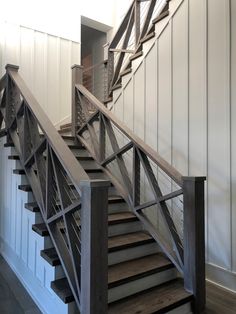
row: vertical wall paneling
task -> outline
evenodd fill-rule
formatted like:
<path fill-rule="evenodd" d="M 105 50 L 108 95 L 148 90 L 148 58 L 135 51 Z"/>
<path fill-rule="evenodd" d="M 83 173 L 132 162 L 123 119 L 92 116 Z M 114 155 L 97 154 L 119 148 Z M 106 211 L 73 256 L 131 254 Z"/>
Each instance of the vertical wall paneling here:
<path fill-rule="evenodd" d="M 172 33 L 171 22 L 168 27 L 164 31 L 162 35 L 157 42 L 158 49 L 157 62 L 157 67 L 159 71 L 158 76 L 157 88 L 158 92 L 157 97 L 157 113 L 158 111 L 157 124 L 158 129 L 157 132 L 157 144 L 158 150 L 161 156 L 171 164 L 172 132 L 172 66 Z M 159 171 L 158 176 L 160 187 L 163 193 L 169 193 L 171 190 L 171 183 L 169 179 L 164 175 L 162 171 Z M 162 234 L 166 234 L 166 230 L 162 222 L 161 217 L 159 217 L 159 230 Z"/>
<path fill-rule="evenodd" d="M 229 54 L 228 30 L 227 9 L 227 4 L 228 0 L 209 0 L 208 3 L 208 192 L 209 196 L 208 201 L 208 217 L 209 221 L 208 228 L 208 254 L 209 262 L 228 269 L 230 268 L 231 260 L 230 243 L 231 239 L 230 222 L 230 132 L 229 128 L 230 124 L 230 109 L 228 88 L 229 80 L 229 66 L 228 62 Z"/>
<path fill-rule="evenodd" d="M 58 108 L 60 104 L 59 100 L 60 98 L 59 88 L 60 84 L 60 48 L 58 45 L 58 37 L 48 36 L 48 46 L 47 59 L 48 57 L 47 64 L 47 104 L 51 104 L 48 107 L 48 112 L 47 110 L 48 115 L 52 121 L 60 121 L 61 118 L 60 111 Z"/>
<path fill-rule="evenodd" d="M 145 59 L 145 120 L 144 122 L 145 142 L 150 145 L 153 149 L 157 150 L 157 102 L 158 92 L 157 75 L 158 71 L 157 66 L 157 60 L 158 56 L 157 47 L 157 42 L 147 55 Z M 153 210 L 149 209 L 148 208 L 147 213 L 149 218 L 155 225 L 158 224 L 158 214 L 156 206 Z M 149 186 L 147 178 L 145 178 L 145 193 L 146 201 L 153 199 L 153 195 L 152 191 Z M 157 168 L 153 167 L 154 173 L 157 173 Z"/>
<path fill-rule="evenodd" d="M 66 117 L 70 114 L 71 108 L 70 104 L 71 88 L 71 75 L 70 71 L 67 70 L 71 68 L 71 55 L 67 53 L 71 50 L 70 42 L 66 40 L 62 39 L 61 38 L 60 45 L 60 88 L 59 86 L 60 94 L 60 112 L 61 117 Z"/>
<path fill-rule="evenodd" d="M 235 225 L 236 219 L 236 87 L 236 29 L 236 2 L 233 0 L 230 1 L 231 7 L 231 16 L 230 20 L 231 24 L 231 37 L 230 35 L 231 41 L 231 158 L 232 166 L 231 179 L 232 187 L 231 185 L 232 199 L 232 213 L 231 217 L 232 239 L 232 244 L 231 248 L 232 254 L 232 271 L 236 272 L 236 223 Z"/>
<path fill-rule="evenodd" d="M 20 73 L 25 81 L 26 81 L 29 88 L 33 91 L 34 91 L 34 81 L 37 76 L 37 73 L 33 73 L 32 69 L 35 69 L 35 52 L 34 47 L 35 49 L 35 37 L 34 30 L 33 30 L 26 28 L 22 28 L 21 26 L 20 31 L 20 60 L 19 64 L 20 68 Z M 6 55 L 6 59 L 8 55 L 5 51 Z M 6 63 L 8 63 L 8 59 L 6 61 Z"/>
<path fill-rule="evenodd" d="M 34 85 L 33 92 L 36 98 L 46 113 L 47 111 L 47 90 L 48 86 L 47 81 L 47 64 L 48 66 L 47 57 L 47 34 L 39 32 L 34 32 L 34 45 L 35 49 L 34 56 L 34 67 L 35 71 L 34 80 Z"/>
<path fill-rule="evenodd" d="M 53 123 L 57 123 L 70 116 L 71 106 L 71 65 L 76 64 L 80 64 L 80 43 L 74 42 L 21 26 L 6 23 L 1 23 L 0 46 L 0 55 L 1 77 L 5 72 L 5 65 L 8 63 L 20 65 L 20 73 L 30 89 L 42 107 L 46 112 Z"/>
<path fill-rule="evenodd" d="M 206 26 L 207 20 L 207 2 L 204 0 L 191 0 L 189 3 L 189 175 L 198 176 L 207 175 L 207 70 L 206 72 L 207 66 L 207 49 L 206 51 L 207 43 L 207 30 Z M 205 212 L 206 222 L 205 235 L 206 243 L 208 243 L 207 236 L 208 235 L 207 228 L 207 206 L 205 206 Z M 207 181 L 206 184 L 206 200 L 205 204 L 207 205 Z M 206 249 L 206 260 L 208 253 Z"/>
<path fill-rule="evenodd" d="M 134 123 L 134 131 L 150 145 L 159 152 L 161 156 L 171 163 L 184 175 L 200 176 L 207 175 L 206 192 L 206 254 L 210 279 L 231 288 L 235 287 L 234 273 L 236 268 L 236 134 L 236 0 L 184 0 L 161 34 L 157 35 L 155 46 L 140 61 L 140 66 L 123 90 L 124 100 L 124 122 L 132 128 L 132 119 Z M 158 177 L 162 190 L 167 193 L 171 188 L 171 182 L 159 170 Z M 157 82 L 157 90 L 153 91 L 155 78 Z M 157 129 L 157 142 L 155 142 L 156 127 Z M 226 279 L 222 280 L 222 271 Z M 128 105 L 132 106 L 133 110 L 128 109 Z M 163 225 L 160 220 L 160 231 Z M 155 60 L 156 48 L 158 52 Z M 155 97 L 158 97 L 155 105 Z"/>
<path fill-rule="evenodd" d="M 144 81 L 145 77 L 145 67 L 144 63 L 141 63 L 141 64 L 137 70 L 134 75 L 134 86 L 135 90 L 134 97 L 134 113 L 135 111 L 134 120 L 134 131 L 140 138 L 144 140 L 144 134 L 145 108 L 145 85 Z"/>
<path fill-rule="evenodd" d="M 133 119 L 134 115 L 133 110 L 134 105 L 133 104 L 133 79 L 131 79 L 128 83 L 124 89 L 123 93 L 124 97 L 124 123 L 129 126 L 130 129 L 133 130 Z"/>
<path fill-rule="evenodd" d="M 145 93 L 145 120 L 144 124 L 145 130 L 145 142 L 150 145 L 153 149 L 157 150 L 157 97 L 158 93 L 157 76 L 158 71 L 157 66 L 157 44 L 151 49 L 151 50 L 146 57 L 145 62 L 145 78 L 146 76 L 145 84 L 146 88 Z"/>
<path fill-rule="evenodd" d="M 173 139 L 172 152 L 173 164 L 183 175 L 187 175 L 188 167 L 187 163 L 188 159 L 188 40 L 188 1 L 185 0 L 173 18 L 173 45 L 172 49 L 173 75 L 173 128 L 172 133 Z"/>

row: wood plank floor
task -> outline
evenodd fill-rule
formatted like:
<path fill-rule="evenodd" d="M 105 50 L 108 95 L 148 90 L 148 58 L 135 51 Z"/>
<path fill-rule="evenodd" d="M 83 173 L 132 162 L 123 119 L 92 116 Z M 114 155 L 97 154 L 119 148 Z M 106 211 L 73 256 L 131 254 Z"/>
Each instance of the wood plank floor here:
<path fill-rule="evenodd" d="M 207 283 L 207 302 L 205 314 L 236 314 L 236 294 L 230 292 L 210 283 Z"/>

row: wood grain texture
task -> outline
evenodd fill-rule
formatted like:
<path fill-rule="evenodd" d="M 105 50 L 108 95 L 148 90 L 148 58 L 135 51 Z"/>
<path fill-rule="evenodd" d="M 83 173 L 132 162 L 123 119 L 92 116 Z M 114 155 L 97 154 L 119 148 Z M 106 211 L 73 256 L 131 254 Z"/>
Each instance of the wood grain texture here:
<path fill-rule="evenodd" d="M 125 300 L 109 306 L 108 313 L 111 314 L 123 313 L 126 314 L 141 314 L 162 313 L 167 312 L 173 308 L 177 304 L 183 304 L 191 300 L 191 295 L 182 288 L 182 284 L 180 280 L 176 280 L 152 289 L 143 293 L 138 294 Z"/>

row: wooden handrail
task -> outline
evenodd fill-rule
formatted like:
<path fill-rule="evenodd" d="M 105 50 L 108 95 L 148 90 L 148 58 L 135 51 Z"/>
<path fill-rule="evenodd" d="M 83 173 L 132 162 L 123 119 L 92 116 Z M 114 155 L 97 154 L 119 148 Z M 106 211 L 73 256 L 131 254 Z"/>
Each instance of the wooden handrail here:
<path fill-rule="evenodd" d="M 167 174 L 181 187 L 183 183 L 182 176 L 175 168 L 166 161 L 155 151 L 140 138 L 133 133 L 130 129 L 111 112 L 92 94 L 81 84 L 77 84 L 76 87 L 91 103 L 111 121 L 113 122 L 115 126 L 119 129 L 138 147 L 149 157 L 151 158 L 154 163 L 155 163 Z"/>

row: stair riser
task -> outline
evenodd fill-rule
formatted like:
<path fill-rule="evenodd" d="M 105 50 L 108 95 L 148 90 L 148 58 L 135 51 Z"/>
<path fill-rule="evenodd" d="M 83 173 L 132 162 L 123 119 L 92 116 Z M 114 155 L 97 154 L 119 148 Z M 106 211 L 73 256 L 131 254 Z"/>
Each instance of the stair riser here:
<path fill-rule="evenodd" d="M 173 268 L 161 272 L 159 273 L 153 274 L 137 280 L 132 281 L 114 288 L 108 290 L 108 303 L 110 303 L 121 299 L 130 296 L 134 294 L 156 286 L 176 278 L 176 272 L 175 268 Z"/>
<path fill-rule="evenodd" d="M 88 175 L 91 180 L 94 179 L 109 180 L 108 176 L 104 173 L 100 172 L 96 173 L 96 172 L 92 173 L 88 173 Z"/>
<path fill-rule="evenodd" d="M 128 207 L 126 203 L 125 202 L 122 202 L 118 203 L 108 204 L 108 211 L 110 214 L 120 212 L 120 211 L 124 211 L 128 210 Z"/>
<path fill-rule="evenodd" d="M 71 149 L 72 153 L 77 156 L 85 157 L 89 157 L 90 156 L 89 152 L 84 149 L 81 149 L 77 148 L 75 149 Z"/>
<path fill-rule="evenodd" d="M 75 145 L 76 144 L 77 145 L 75 141 L 71 139 L 64 139 L 65 143 L 68 145 Z"/>
<path fill-rule="evenodd" d="M 136 222 L 122 223 L 118 224 L 109 226 L 108 229 L 108 233 L 109 237 L 119 235 L 135 232 L 140 231 L 142 230 L 142 226 L 140 222 L 136 221 L 138 222 L 134 221 Z"/>
<path fill-rule="evenodd" d="M 79 160 L 79 162 L 82 166 L 83 168 L 88 169 L 98 169 L 100 168 L 98 164 L 93 160 Z"/>
<path fill-rule="evenodd" d="M 191 303 L 189 302 L 179 307 L 168 312 L 166 313 L 169 314 L 191 314 L 193 313 L 191 309 Z"/>
<path fill-rule="evenodd" d="M 117 264 L 121 262 L 128 261 L 137 258 L 142 257 L 159 252 L 161 251 L 156 243 L 149 243 L 151 244 L 142 245 L 135 247 L 129 248 L 115 252 L 109 253 L 108 258 L 108 264 L 111 265 Z"/>

